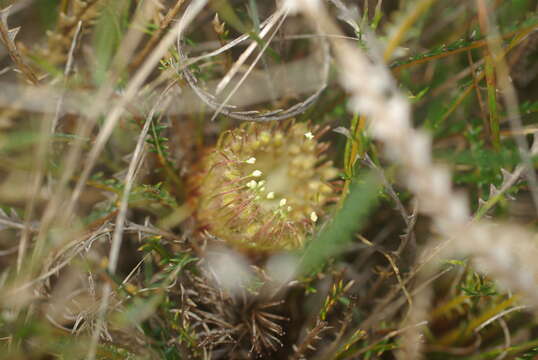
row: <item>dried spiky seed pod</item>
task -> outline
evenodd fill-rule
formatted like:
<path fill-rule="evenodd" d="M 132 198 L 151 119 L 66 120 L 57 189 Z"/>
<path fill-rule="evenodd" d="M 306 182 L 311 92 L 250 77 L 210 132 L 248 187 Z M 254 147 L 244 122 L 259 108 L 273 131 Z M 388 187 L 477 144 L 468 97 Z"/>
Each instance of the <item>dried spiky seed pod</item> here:
<path fill-rule="evenodd" d="M 319 133 L 317 128 L 310 130 L 307 124 L 289 121 L 282 123 L 245 123 L 237 129 L 223 133 L 216 146 L 202 161 L 203 170 L 195 179 L 197 218 L 210 233 L 238 247 L 262 251 L 274 251 L 286 249 L 294 249 L 302 247 L 307 236 L 313 229 L 326 204 L 335 198 L 337 192 L 327 183 L 338 174 L 331 161 L 325 161 L 323 154 L 329 145 L 318 142 Z"/>

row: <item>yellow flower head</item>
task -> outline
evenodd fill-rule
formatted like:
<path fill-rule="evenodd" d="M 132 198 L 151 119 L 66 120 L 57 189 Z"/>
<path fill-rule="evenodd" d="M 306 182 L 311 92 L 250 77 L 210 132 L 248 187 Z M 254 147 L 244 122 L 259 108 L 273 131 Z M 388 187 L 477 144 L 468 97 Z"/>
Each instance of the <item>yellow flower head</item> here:
<path fill-rule="evenodd" d="M 328 144 L 318 142 L 315 129 L 310 130 L 306 123 L 289 122 L 275 124 L 259 123 L 245 123 L 237 129 L 223 133 L 213 151 L 209 152 L 202 161 L 202 171 L 197 178 L 197 189 L 196 210 L 197 218 L 210 233 L 237 247 L 263 251 L 274 251 L 299 248 L 303 246 L 308 234 L 312 232 L 320 214 L 324 213 L 323 208 L 336 197 L 337 193 L 327 182 L 337 177 L 337 172 L 330 161 L 325 161 L 323 154 Z"/>

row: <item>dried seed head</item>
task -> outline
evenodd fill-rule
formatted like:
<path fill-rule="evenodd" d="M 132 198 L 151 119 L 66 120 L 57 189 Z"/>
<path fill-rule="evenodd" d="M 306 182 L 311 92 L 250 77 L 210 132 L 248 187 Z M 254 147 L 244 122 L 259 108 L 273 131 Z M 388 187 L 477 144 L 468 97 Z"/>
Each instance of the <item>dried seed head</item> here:
<path fill-rule="evenodd" d="M 286 122 L 277 124 L 247 123 L 235 130 L 222 134 L 215 148 L 202 161 L 203 171 L 197 179 L 197 218 L 212 234 L 238 247 L 266 251 L 301 248 L 327 203 L 335 198 L 336 192 L 327 182 L 336 177 L 337 171 L 329 161 L 324 161 L 322 154 L 327 145 L 317 142 L 315 129 L 310 130 L 305 123 Z"/>

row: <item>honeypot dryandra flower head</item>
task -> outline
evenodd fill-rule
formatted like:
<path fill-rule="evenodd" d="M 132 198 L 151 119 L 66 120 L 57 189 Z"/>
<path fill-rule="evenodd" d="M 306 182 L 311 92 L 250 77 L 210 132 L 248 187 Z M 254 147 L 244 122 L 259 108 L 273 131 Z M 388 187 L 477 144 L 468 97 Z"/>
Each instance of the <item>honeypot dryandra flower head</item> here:
<path fill-rule="evenodd" d="M 271 251 L 301 248 L 307 236 L 313 229 L 326 204 L 334 200 L 336 193 L 328 181 L 336 177 L 337 171 L 332 165 L 332 161 L 326 161 L 323 154 L 329 144 L 316 141 L 320 134 L 317 128 L 311 130 L 306 124 L 289 121 L 284 123 L 245 123 L 237 129 L 223 133 L 214 149 L 202 159 L 202 171 L 194 180 L 196 191 L 196 216 L 209 233 L 237 247 L 263 251 Z"/>

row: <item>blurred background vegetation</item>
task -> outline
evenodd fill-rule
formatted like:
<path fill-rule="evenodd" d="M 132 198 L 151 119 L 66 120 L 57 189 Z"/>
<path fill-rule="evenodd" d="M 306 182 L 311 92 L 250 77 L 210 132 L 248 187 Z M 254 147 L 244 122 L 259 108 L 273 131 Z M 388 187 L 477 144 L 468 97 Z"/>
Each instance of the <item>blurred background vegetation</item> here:
<path fill-rule="evenodd" d="M 337 84 L 337 68 L 324 53 L 326 41 L 303 17 L 291 15 L 265 35 L 266 21 L 276 10 L 278 2 L 266 0 L 211 0 L 189 24 L 181 41 L 159 49 L 194 0 L 0 0 L 2 12 L 0 60 L 0 358 L 10 359 L 362 359 L 393 359 L 404 339 L 398 338 L 413 296 L 428 286 L 433 291 L 428 323 L 414 324 L 422 330 L 426 359 L 533 359 L 538 357 L 538 321 L 519 296 L 499 288 L 494 279 L 476 271 L 470 257 L 448 258 L 425 284 L 417 281 L 419 250 L 438 236 L 428 217 L 417 214 L 414 196 L 399 184 L 398 168 L 383 157 L 383 146 L 370 138 L 366 118 L 348 112 L 348 94 Z M 363 37 L 373 32 L 383 50 L 392 45 L 392 55 L 384 60 L 412 107 L 414 125 L 432 135 L 433 159 L 450 168 L 456 188 L 467 193 L 473 218 L 520 224 L 536 232 L 538 223 L 532 193 L 538 190 L 527 182 L 515 137 L 527 141 L 534 170 L 538 164 L 538 4 L 532 0 L 352 0 L 324 2 L 352 44 L 369 54 L 372 50 Z M 342 195 L 323 215 L 305 250 L 282 254 L 234 253 L 256 278 L 233 294 L 215 284 L 215 275 L 204 265 L 213 240 L 197 223 L 194 206 L 197 194 L 188 187 L 203 155 L 212 149 L 221 133 L 240 126 L 233 111 L 248 111 L 260 117 L 304 103 L 294 120 L 330 128 L 321 139 L 330 144 L 328 155 L 341 171 L 334 185 Z M 522 127 L 511 126 L 487 39 L 498 32 L 502 55 L 517 93 Z M 207 98 L 251 43 L 259 45 L 231 81 L 239 90 L 228 102 L 239 108 L 216 112 Z M 276 286 L 265 268 L 279 255 L 299 262 L 301 271 L 290 281 Z M 229 44 L 243 35 L 245 41 L 214 56 L 200 56 Z M 155 52 L 161 60 L 134 86 Z M 239 84 L 249 65 L 254 64 L 252 74 Z M 229 91 L 209 99 L 221 103 Z M 319 88 L 324 90 L 305 103 Z"/>

